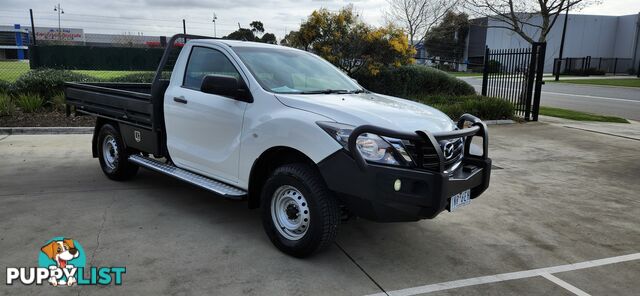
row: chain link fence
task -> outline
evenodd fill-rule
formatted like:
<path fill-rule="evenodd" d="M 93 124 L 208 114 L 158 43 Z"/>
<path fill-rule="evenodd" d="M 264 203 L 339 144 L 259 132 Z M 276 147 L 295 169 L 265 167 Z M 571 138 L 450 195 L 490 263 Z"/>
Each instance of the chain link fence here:
<path fill-rule="evenodd" d="M 22 45 L 16 45 L 16 29 L 0 31 L 0 38 L 2 46 L 0 58 L 0 79 L 9 82 L 15 81 L 31 70 L 44 69 L 66 70 L 85 75 L 87 81 L 92 80 L 96 81 L 125 80 L 130 77 L 137 82 L 142 82 L 140 77 L 150 77 L 156 68 L 166 44 L 167 36 L 152 36 L 125 34 L 97 34 L 66 32 L 50 32 L 46 34 L 39 34 L 36 27 L 36 35 L 23 34 Z M 146 74 L 139 77 L 135 74 Z"/>
<path fill-rule="evenodd" d="M 31 14 L 29 10 L 23 11 L 0 11 L 0 35 L 0 86 L 15 82 L 32 70 L 49 69 L 72 72 L 81 75 L 84 81 L 150 82 L 152 78 L 167 42 L 174 34 L 185 33 L 203 35 L 214 35 L 216 31 L 214 22 L 183 20 L 153 19 L 83 15 L 70 13 L 60 14 L 56 11 L 35 13 Z M 239 25 L 223 24 L 217 23 L 218 35 L 223 36 L 238 29 Z"/>

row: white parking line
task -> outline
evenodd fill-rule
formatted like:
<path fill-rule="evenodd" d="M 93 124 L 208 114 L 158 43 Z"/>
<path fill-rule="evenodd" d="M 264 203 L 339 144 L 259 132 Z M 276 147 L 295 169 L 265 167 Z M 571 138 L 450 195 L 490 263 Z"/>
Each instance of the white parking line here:
<path fill-rule="evenodd" d="M 619 98 L 614 98 L 598 96 L 589 95 L 581 94 L 575 94 L 565 93 L 555 92 L 543 91 L 540 93 L 544 94 L 559 95 L 563 96 L 580 97 L 603 100 L 617 101 L 628 102 L 636 103 L 640 103 L 640 100 L 625 99 Z M 503 87 L 495 87 L 491 89 L 498 89 L 509 90 L 507 91 L 513 90 L 513 88 Z M 475 87 L 479 91 L 481 90 L 481 86 L 474 85 L 474 89 Z"/>
<path fill-rule="evenodd" d="M 563 280 L 548 273 L 542 273 L 541 276 L 549 280 L 562 287 L 578 296 L 589 296 L 591 295 L 574 286 L 564 281 Z"/>
<path fill-rule="evenodd" d="M 578 97 L 583 97 L 597 99 L 603 100 L 620 101 L 638 103 L 640 103 L 640 100 L 623 99 L 617 98 L 604 97 L 580 94 L 574 94 L 564 93 L 552 92 L 542 91 L 543 94 L 547 94 L 560 95 Z"/>
<path fill-rule="evenodd" d="M 640 260 L 640 253 L 631 254 L 607 258 L 588 261 L 572 264 L 561 265 L 557 266 L 530 270 L 507 273 L 479 277 L 452 281 L 415 287 L 391 291 L 384 293 L 371 294 L 370 296 L 383 296 L 387 294 L 395 296 L 421 294 L 470 286 L 520 279 L 541 276 L 544 274 L 550 274 L 576 270 L 612 264 L 636 260 Z"/>

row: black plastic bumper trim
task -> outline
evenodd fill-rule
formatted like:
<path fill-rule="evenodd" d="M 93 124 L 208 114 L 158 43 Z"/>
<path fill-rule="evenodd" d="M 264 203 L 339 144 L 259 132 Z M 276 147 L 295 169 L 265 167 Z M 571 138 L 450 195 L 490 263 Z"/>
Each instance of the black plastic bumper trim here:
<path fill-rule="evenodd" d="M 350 211 L 359 216 L 370 220 L 384 222 L 413 221 L 434 218 L 441 212 L 448 209 L 451 196 L 468 189 L 472 190 L 470 198 L 474 199 L 481 195 L 489 186 L 491 169 L 491 160 L 488 156 L 488 135 L 486 125 L 474 116 L 465 113 L 457 123 L 459 129 L 451 132 L 431 133 L 424 131 L 417 131 L 413 133 L 404 133 L 374 126 L 366 125 L 355 128 L 349 137 L 348 150 L 341 149 L 323 160 L 318 164 L 321 173 L 328 187 L 338 195 Z M 427 141 L 432 144 L 441 160 L 440 171 L 432 171 L 415 167 L 390 166 L 367 163 L 357 151 L 355 140 L 362 133 L 371 133 L 381 136 L 413 141 Z M 443 172 L 444 158 L 438 140 L 465 137 L 465 150 L 461 166 L 450 175 Z M 468 151 L 473 136 L 483 137 L 483 155 L 473 155 Z M 463 128 L 467 122 L 471 122 L 471 127 Z M 399 180 L 400 189 L 393 185 Z"/>

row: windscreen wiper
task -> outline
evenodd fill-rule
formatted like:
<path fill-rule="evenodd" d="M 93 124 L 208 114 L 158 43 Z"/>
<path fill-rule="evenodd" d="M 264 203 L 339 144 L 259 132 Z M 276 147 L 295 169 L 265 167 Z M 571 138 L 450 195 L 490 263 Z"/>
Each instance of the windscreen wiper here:
<path fill-rule="evenodd" d="M 325 89 L 324 90 L 320 90 L 304 91 L 299 93 L 302 94 L 330 94 L 343 93 L 345 94 L 350 92 L 347 90 L 329 89 Z"/>
<path fill-rule="evenodd" d="M 323 90 L 319 90 L 307 91 L 300 92 L 300 94 L 355 94 L 365 92 L 363 89 L 351 91 L 342 89 L 327 89 Z"/>

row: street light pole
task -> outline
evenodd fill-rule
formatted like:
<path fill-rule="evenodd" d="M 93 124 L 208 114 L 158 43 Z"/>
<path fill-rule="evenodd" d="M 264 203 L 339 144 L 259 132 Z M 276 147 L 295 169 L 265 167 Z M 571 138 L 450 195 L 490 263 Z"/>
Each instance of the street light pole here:
<path fill-rule="evenodd" d="M 61 20 L 61 14 L 64 14 L 64 12 L 59 2 L 55 7 L 54 5 L 54 12 L 55 10 L 58 14 L 58 32 L 59 40 L 62 40 Z"/>
<path fill-rule="evenodd" d="M 214 38 L 217 37 L 216 27 L 216 23 L 217 17 L 214 11 L 213 15 L 213 19 L 212 20 L 214 27 Z"/>
<path fill-rule="evenodd" d="M 565 15 L 564 23 L 563 28 L 559 53 L 558 62 L 556 66 L 555 81 L 558 81 L 559 79 L 560 72 L 560 68 L 562 64 L 563 52 L 567 25 L 569 10 L 569 3 L 567 3 L 567 7 Z"/>

